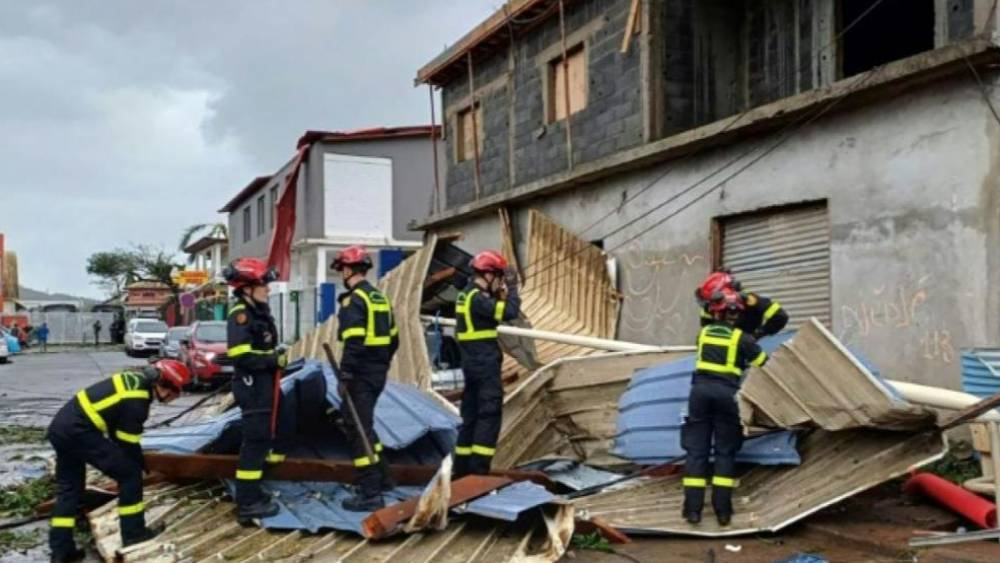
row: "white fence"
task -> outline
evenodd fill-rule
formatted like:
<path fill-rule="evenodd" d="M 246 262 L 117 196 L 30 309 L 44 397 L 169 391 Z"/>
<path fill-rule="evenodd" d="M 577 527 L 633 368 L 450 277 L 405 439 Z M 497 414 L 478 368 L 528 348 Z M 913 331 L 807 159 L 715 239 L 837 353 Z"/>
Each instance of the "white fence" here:
<path fill-rule="evenodd" d="M 32 327 L 39 328 L 43 322 L 47 323 L 49 330 L 49 344 L 71 344 L 90 343 L 94 342 L 93 322 L 100 319 L 101 326 L 99 337 L 101 343 L 107 344 L 111 343 L 110 329 L 115 317 L 115 313 L 105 312 L 31 312 L 26 314 Z"/>

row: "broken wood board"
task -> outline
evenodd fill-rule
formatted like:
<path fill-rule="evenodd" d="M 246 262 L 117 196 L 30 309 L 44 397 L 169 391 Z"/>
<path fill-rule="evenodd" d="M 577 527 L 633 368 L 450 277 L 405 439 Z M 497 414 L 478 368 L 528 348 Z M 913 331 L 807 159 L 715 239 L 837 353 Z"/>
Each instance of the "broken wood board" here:
<path fill-rule="evenodd" d="M 756 466 L 740 479 L 733 498 L 735 512 L 730 526 L 721 527 L 717 524 L 710 502 L 706 502 L 702 522 L 697 525 L 688 524 L 682 517 L 683 489 L 680 476 L 644 480 L 631 486 L 574 500 L 580 518 L 600 518 L 624 532 L 676 534 L 713 537 L 731 536 L 778 530 L 839 501 L 907 473 L 913 468 L 933 462 L 943 456 L 947 449 L 943 436 L 936 431 L 908 433 L 871 429 L 859 429 L 831 432 L 816 429 L 800 441 L 801 466 Z"/>
<path fill-rule="evenodd" d="M 616 431 L 618 400 L 636 370 L 684 357 L 687 353 L 663 352 L 614 352 L 556 360 L 525 379 L 505 397 L 503 424 L 493 467 L 509 468 L 545 457 L 565 457 L 598 465 L 619 465 L 624 461 L 610 455 Z"/>
<path fill-rule="evenodd" d="M 737 396 L 742 424 L 747 428 L 787 428 L 816 426 L 831 431 L 864 427 L 892 430 L 910 430 L 925 429 L 935 424 L 936 415 L 930 409 L 910 404 L 894 393 L 887 383 L 877 378 L 856 358 L 816 319 L 812 318 L 799 329 L 795 336 L 781 345 L 764 366 L 749 369 Z"/>

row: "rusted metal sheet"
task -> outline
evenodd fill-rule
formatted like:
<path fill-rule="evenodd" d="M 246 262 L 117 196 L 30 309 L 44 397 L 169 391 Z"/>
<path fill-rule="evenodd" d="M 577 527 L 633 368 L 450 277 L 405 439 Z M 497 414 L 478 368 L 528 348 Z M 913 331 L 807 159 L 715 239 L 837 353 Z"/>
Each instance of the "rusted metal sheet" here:
<path fill-rule="evenodd" d="M 528 263 L 524 266 L 525 283 L 520 293 L 522 300 L 522 313 L 532 328 L 609 339 L 614 339 L 620 307 L 620 296 L 607 270 L 607 258 L 600 249 L 559 225 L 537 210 L 531 209 L 529 213 L 528 244 Z M 560 358 L 593 354 L 597 350 L 551 342 L 539 341 L 534 344 L 536 358 L 540 366 Z M 503 248 L 514 249 L 511 231 L 506 225 L 501 232 Z M 519 372 L 523 374 L 524 370 L 508 356 L 504 366 L 505 373 Z"/>
<path fill-rule="evenodd" d="M 724 220 L 722 224 L 722 265 L 731 270 L 747 289 L 778 300 L 790 314 L 789 328 L 795 328 L 805 319 L 816 317 L 829 327 L 831 319 L 830 260 L 830 227 L 825 203 L 792 209 L 752 213 Z"/>
<path fill-rule="evenodd" d="M 371 514 L 364 522 L 364 528 L 365 536 L 371 539 L 379 539 L 387 537 L 401 530 L 401 525 L 415 515 L 422 497 L 414 497 L 400 503 L 386 507 Z M 450 493 L 447 497 L 446 506 L 451 507 L 456 506 L 512 483 L 511 479 L 502 477 L 482 476 L 470 475 L 450 483 Z"/>
<path fill-rule="evenodd" d="M 560 359 L 540 369 L 519 384 L 505 397 L 503 425 L 494 467 L 513 467 L 546 456 L 567 457 L 598 465 L 619 465 L 623 461 L 610 455 L 617 422 L 617 402 L 635 370 L 682 357 L 683 353 L 659 352 L 618 352 Z"/>
<path fill-rule="evenodd" d="M 729 536 L 777 530 L 835 503 L 879 484 L 905 474 L 913 468 L 939 459 L 947 449 L 941 434 L 934 431 L 915 433 L 891 432 L 873 429 L 856 429 L 837 432 L 815 430 L 801 441 L 802 464 L 796 467 L 778 466 L 756 466 L 741 478 L 734 497 L 735 512 L 731 525 L 723 529 L 716 523 L 711 504 L 707 501 L 702 523 L 693 527 L 682 518 L 683 491 L 680 476 L 642 481 L 630 487 L 578 499 L 574 502 L 583 518 L 598 517 L 624 532 L 669 533 L 702 536 Z"/>
<path fill-rule="evenodd" d="M 935 421 L 935 414 L 928 409 L 907 403 L 895 393 L 888 384 L 876 377 L 835 338 L 817 319 L 813 318 L 804 324 L 794 337 L 782 344 L 763 367 L 750 369 L 737 397 L 744 427 L 781 427 L 817 426 L 830 431 L 862 427 L 874 427 L 891 430 L 913 430 L 931 427 Z"/>

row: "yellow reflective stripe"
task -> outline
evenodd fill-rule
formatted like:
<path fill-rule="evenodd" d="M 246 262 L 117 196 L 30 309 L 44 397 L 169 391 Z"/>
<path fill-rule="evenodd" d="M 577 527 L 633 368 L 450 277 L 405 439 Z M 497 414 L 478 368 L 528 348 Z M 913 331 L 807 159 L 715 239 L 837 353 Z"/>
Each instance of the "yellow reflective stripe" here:
<path fill-rule="evenodd" d="M 714 319 L 713 315 L 707 311 L 703 308 L 701 309 L 700 310 L 700 317 L 704 319 Z"/>
<path fill-rule="evenodd" d="M 367 456 L 362 456 L 353 460 L 354 467 L 366 467 L 376 463 L 378 463 L 378 457 L 375 455 L 374 459 Z"/>
<path fill-rule="evenodd" d="M 75 517 L 53 517 L 50 521 L 50 525 L 55 528 L 75 528 Z"/>
<path fill-rule="evenodd" d="M 712 485 L 715 486 L 732 488 L 736 487 L 737 483 L 735 479 L 727 477 L 717 476 L 713 476 L 712 481 Z"/>
<path fill-rule="evenodd" d="M 755 359 L 751 361 L 751 365 L 759 367 L 763 365 L 767 358 L 766 352 L 762 351 Z"/>
<path fill-rule="evenodd" d="M 736 364 L 738 344 L 743 332 L 739 329 L 734 329 L 728 337 L 724 338 L 711 335 L 710 326 L 703 329 L 698 340 L 698 359 L 696 363 L 696 370 L 731 375 L 742 376 L 742 370 Z M 721 364 L 703 360 L 703 347 L 707 344 L 726 348 L 726 364 Z"/>
<path fill-rule="evenodd" d="M 464 301 L 461 298 L 463 294 L 460 294 L 461 309 L 456 305 L 456 312 L 462 312 L 465 322 L 465 331 L 457 333 L 457 338 L 460 342 L 467 341 L 493 339 L 497 339 L 497 331 L 494 329 L 475 330 L 472 320 L 471 309 L 471 303 L 473 298 L 480 290 L 475 289 L 464 295 Z"/>
<path fill-rule="evenodd" d="M 495 455 L 496 451 L 495 447 L 491 447 L 475 444 L 471 446 L 471 453 L 474 454 L 484 456 L 491 456 Z"/>
<path fill-rule="evenodd" d="M 684 487 L 701 488 L 705 488 L 707 485 L 707 481 L 705 478 L 695 477 L 683 477 L 682 483 Z"/>
<path fill-rule="evenodd" d="M 781 305 L 776 301 L 771 304 L 765 312 L 763 316 L 763 320 L 765 323 L 781 310 Z"/>
<path fill-rule="evenodd" d="M 364 327 L 354 327 L 345 329 L 341 334 L 341 340 L 344 341 L 349 338 L 358 337 L 366 337 L 366 331 Z"/>
<path fill-rule="evenodd" d="M 377 442 L 374 446 L 374 451 L 378 453 L 382 452 L 384 448 L 383 444 L 379 442 Z"/>
<path fill-rule="evenodd" d="M 739 329 L 735 329 L 729 343 L 729 346 L 727 352 L 727 366 L 735 367 L 737 359 L 738 345 L 742 335 L 742 330 Z"/>
<path fill-rule="evenodd" d="M 502 321 L 503 315 L 505 311 L 506 302 L 502 300 L 498 300 L 495 307 L 494 318 L 497 322 Z"/>
<path fill-rule="evenodd" d="M 272 452 L 267 455 L 265 459 L 266 463 L 275 464 L 281 463 L 285 461 L 286 457 L 284 454 L 280 454 Z"/>
<path fill-rule="evenodd" d="M 462 456 L 467 456 L 472 454 L 472 448 L 469 446 L 455 446 L 455 455 Z"/>
<path fill-rule="evenodd" d="M 365 302 L 367 314 L 367 330 L 363 330 L 362 334 L 365 338 L 364 343 L 367 346 L 387 346 L 391 344 L 392 328 L 395 324 L 391 311 L 391 306 L 386 296 L 380 293 L 379 295 L 385 302 L 374 303 L 368 293 L 360 288 L 356 288 L 353 292 L 359 296 Z M 389 315 L 390 335 L 379 335 L 376 329 L 376 313 L 386 313 Z M 358 329 L 346 329 L 345 334 L 349 331 Z"/>
<path fill-rule="evenodd" d="M 117 430 L 115 432 L 115 437 L 124 442 L 135 444 L 139 444 L 141 439 L 141 434 L 134 434 L 123 432 L 125 431 Z"/>
<path fill-rule="evenodd" d="M 252 344 L 242 344 L 227 349 L 227 355 L 230 357 L 235 357 L 249 353 L 251 354 L 268 355 L 274 353 L 274 349 L 268 349 L 260 350 L 252 348 Z"/>
<path fill-rule="evenodd" d="M 235 305 L 234 307 L 229 310 L 228 315 L 230 316 L 233 314 L 246 308 L 244 304 L 242 303 Z"/>
<path fill-rule="evenodd" d="M 150 399 L 150 394 L 148 390 L 135 388 L 139 383 L 140 380 L 138 376 L 130 372 L 124 372 L 113 375 L 112 379 L 117 395 L 122 399 Z M 130 384 L 126 385 L 125 380 L 127 374 Z"/>
<path fill-rule="evenodd" d="M 236 473 L 236 479 L 241 480 L 259 480 L 262 478 L 263 472 L 262 470 L 240 470 L 238 469 Z"/>
<path fill-rule="evenodd" d="M 96 409 L 87 396 L 85 390 L 82 390 L 77 393 L 77 399 L 84 413 L 99 431 L 106 433 L 107 431 L 107 425 Z"/>
<path fill-rule="evenodd" d="M 119 515 L 124 516 L 136 515 L 144 511 L 144 503 L 140 502 L 132 505 L 119 506 L 118 511 Z"/>

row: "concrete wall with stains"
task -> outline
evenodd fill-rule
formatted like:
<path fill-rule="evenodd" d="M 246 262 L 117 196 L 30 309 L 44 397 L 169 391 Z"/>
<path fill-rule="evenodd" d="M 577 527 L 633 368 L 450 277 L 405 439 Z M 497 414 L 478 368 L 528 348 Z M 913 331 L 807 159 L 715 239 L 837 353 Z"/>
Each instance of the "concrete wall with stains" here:
<path fill-rule="evenodd" d="M 690 344 L 697 332 L 697 309 L 692 298 L 693 288 L 711 268 L 710 225 L 714 217 L 800 202 L 826 200 L 831 230 L 831 275 L 833 332 L 848 345 L 864 353 L 887 377 L 959 388 L 959 348 L 1000 344 L 1000 257 L 1000 216 L 997 211 L 999 127 L 971 78 L 964 76 L 915 89 L 900 97 L 824 118 L 792 134 L 791 140 L 729 182 L 718 184 L 746 160 L 705 182 L 704 178 L 750 149 L 764 150 L 778 141 L 778 135 L 767 136 L 613 178 L 529 203 L 587 240 L 601 240 L 619 263 L 619 285 L 625 296 L 619 328 L 620 339 L 654 344 Z M 461 245 L 472 251 L 499 246 L 499 223 L 493 215 L 449 227 L 467 234 Z M 525 239 L 526 208 L 510 209 L 519 239 Z M 519 248 L 522 264 L 530 269 L 524 247 Z M 636 200 L 621 204 L 640 190 L 646 190 Z M 653 223 L 675 212 L 672 218 L 654 227 Z M 675 196 L 675 200 L 659 209 L 658 204 Z M 996 86 L 996 75 L 983 77 Z"/>

